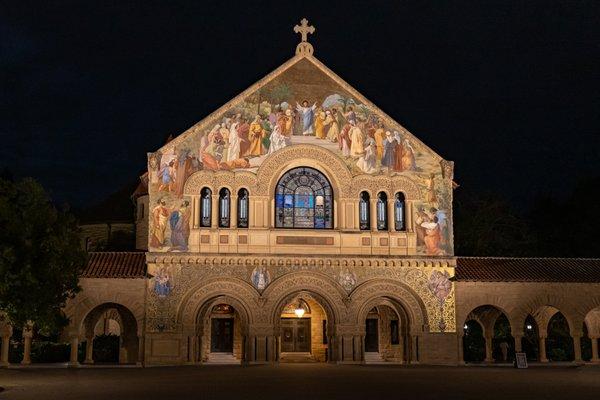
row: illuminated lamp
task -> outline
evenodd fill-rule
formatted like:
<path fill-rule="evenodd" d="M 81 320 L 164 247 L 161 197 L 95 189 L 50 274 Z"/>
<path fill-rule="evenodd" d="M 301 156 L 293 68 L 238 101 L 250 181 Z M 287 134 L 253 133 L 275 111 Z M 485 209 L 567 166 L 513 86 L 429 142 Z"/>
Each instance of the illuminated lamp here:
<path fill-rule="evenodd" d="M 298 305 L 294 311 L 295 315 L 299 318 L 302 318 L 305 313 L 305 310 L 302 305 L 302 302 L 299 298 Z"/>

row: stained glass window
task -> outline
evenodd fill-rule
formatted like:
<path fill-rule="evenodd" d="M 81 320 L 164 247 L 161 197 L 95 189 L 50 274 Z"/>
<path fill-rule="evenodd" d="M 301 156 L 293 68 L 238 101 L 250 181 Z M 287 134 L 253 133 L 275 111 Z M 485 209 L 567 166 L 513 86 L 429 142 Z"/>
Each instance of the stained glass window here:
<path fill-rule="evenodd" d="M 325 176 L 317 170 L 309 167 L 297 167 L 286 172 L 277 184 L 275 196 L 275 225 L 279 228 L 331 229 L 333 225 L 333 197 L 331 185 Z"/>
<path fill-rule="evenodd" d="M 364 191 L 360 193 L 359 206 L 359 220 L 360 230 L 370 230 L 370 206 L 369 202 L 370 198 L 369 194 Z"/>
<path fill-rule="evenodd" d="M 387 230 L 387 196 L 385 192 L 380 192 L 377 197 L 377 227 L 378 230 Z"/>
<path fill-rule="evenodd" d="M 227 188 L 222 188 L 219 192 L 219 228 L 228 228 L 230 225 L 230 192 Z"/>
<path fill-rule="evenodd" d="M 405 220 L 405 198 L 403 193 L 399 192 L 395 196 L 395 202 L 394 206 L 395 212 L 395 231 L 406 231 Z"/>
<path fill-rule="evenodd" d="M 211 227 L 211 215 L 212 195 L 212 191 L 208 188 L 203 188 L 201 191 L 201 208 L 200 206 L 201 218 L 200 225 L 203 227 Z"/>
<path fill-rule="evenodd" d="M 238 214 L 237 219 L 238 217 L 237 226 L 240 228 L 248 228 L 249 224 L 249 220 L 248 216 L 249 212 L 249 192 L 243 188 L 238 191 Z"/>

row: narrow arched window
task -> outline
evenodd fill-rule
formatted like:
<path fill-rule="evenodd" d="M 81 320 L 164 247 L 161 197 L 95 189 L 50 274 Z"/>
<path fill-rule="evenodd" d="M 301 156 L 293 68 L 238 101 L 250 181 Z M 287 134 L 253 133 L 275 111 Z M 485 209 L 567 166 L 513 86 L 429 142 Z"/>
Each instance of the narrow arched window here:
<path fill-rule="evenodd" d="M 203 188 L 201 191 L 200 222 L 200 227 L 211 227 L 212 199 L 212 191 L 208 188 Z"/>
<path fill-rule="evenodd" d="M 294 228 L 327 229 L 333 228 L 333 193 L 331 185 L 325 175 L 313 168 L 307 167 L 297 167 L 288 171 L 282 176 L 277 184 L 275 195 L 275 227 L 280 228 Z"/>
<path fill-rule="evenodd" d="M 222 188 L 219 192 L 219 228 L 230 228 L 230 192 L 227 188 Z"/>
<path fill-rule="evenodd" d="M 378 230 L 388 230 L 387 211 L 387 196 L 385 192 L 380 192 L 377 197 L 377 227 Z"/>
<path fill-rule="evenodd" d="M 360 230 L 370 230 L 370 197 L 368 192 L 364 191 L 360 193 L 359 204 L 359 224 Z"/>
<path fill-rule="evenodd" d="M 405 196 L 401 191 L 395 194 L 394 212 L 395 210 L 394 223 L 396 231 L 406 231 L 405 208 Z"/>
<path fill-rule="evenodd" d="M 248 228 L 249 224 L 249 217 L 248 219 L 249 211 L 249 195 L 248 190 L 243 188 L 238 191 L 238 207 L 237 224 L 238 228 Z"/>

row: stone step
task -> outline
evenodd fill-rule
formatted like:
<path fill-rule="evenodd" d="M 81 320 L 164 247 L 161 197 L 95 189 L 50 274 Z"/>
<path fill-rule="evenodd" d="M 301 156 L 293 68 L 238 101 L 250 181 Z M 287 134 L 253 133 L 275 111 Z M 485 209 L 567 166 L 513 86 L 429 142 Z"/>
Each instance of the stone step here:
<path fill-rule="evenodd" d="M 280 362 L 289 363 L 312 363 L 316 362 L 316 361 L 310 352 L 282 352 L 280 358 Z"/>
<path fill-rule="evenodd" d="M 205 364 L 220 365 L 240 365 L 242 362 L 234 357 L 233 353 L 209 353 L 208 358 Z"/>
<path fill-rule="evenodd" d="M 379 352 L 365 352 L 364 355 L 364 360 L 365 364 L 382 364 L 387 362 L 383 359 L 383 358 Z"/>

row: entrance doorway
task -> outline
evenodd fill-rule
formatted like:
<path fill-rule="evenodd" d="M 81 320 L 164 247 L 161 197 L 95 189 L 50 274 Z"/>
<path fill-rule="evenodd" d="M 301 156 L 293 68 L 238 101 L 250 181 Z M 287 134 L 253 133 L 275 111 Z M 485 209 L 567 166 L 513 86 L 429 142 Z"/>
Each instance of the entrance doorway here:
<path fill-rule="evenodd" d="M 281 343 L 281 352 L 311 352 L 311 318 L 282 318 L 281 321 L 282 336 Z"/>
<path fill-rule="evenodd" d="M 216 352 L 233 353 L 234 324 L 234 318 L 213 318 L 211 321 L 211 352 Z"/>
<path fill-rule="evenodd" d="M 365 352 L 379 352 L 378 323 L 378 319 L 374 319 L 368 318 L 370 319 L 366 319 L 366 324 L 365 347 Z"/>

